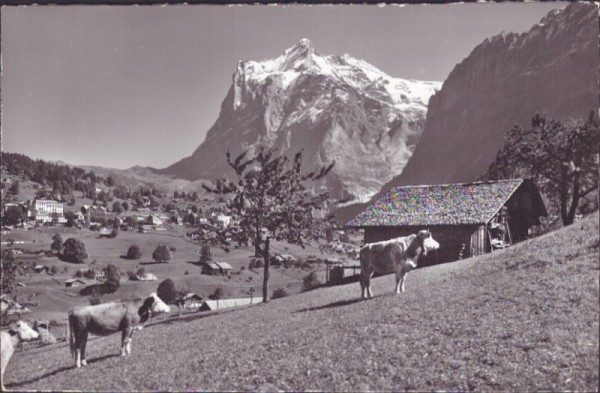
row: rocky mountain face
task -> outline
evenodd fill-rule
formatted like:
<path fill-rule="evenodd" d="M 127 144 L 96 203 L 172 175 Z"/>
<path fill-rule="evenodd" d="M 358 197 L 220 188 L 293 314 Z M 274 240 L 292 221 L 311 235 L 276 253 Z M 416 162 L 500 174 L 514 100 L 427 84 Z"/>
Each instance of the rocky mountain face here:
<path fill-rule="evenodd" d="M 208 132 L 205 141 L 188 157 L 162 170 L 163 173 L 190 180 L 213 179 L 234 174 L 225 161 L 225 152 L 229 150 L 235 155 L 246 150 L 253 152 L 261 145 L 270 146 L 290 156 L 303 149 L 305 170 L 335 162 L 334 168 L 319 187 L 328 189 L 334 197 L 364 202 L 381 189 L 382 185 L 401 172 L 411 156 L 422 134 L 429 98 L 442 85 L 438 82 L 426 82 L 393 78 L 366 62 L 347 55 L 339 56 L 317 54 L 309 40 L 303 39 L 276 58 L 262 61 L 240 61 L 233 76 L 233 83 L 222 104 L 218 119 Z"/>
<path fill-rule="evenodd" d="M 501 34 L 486 40 L 474 49 L 471 54 L 454 68 L 440 91 L 431 97 L 424 131 L 418 146 L 403 172 L 383 187 L 382 193 L 397 185 L 434 184 L 472 181 L 483 175 L 503 144 L 503 134 L 515 125 L 529 126 L 534 113 L 546 113 L 556 118 L 573 117 L 588 117 L 590 110 L 598 110 L 599 104 L 598 78 L 600 65 L 598 44 L 599 40 L 599 14 L 597 4 L 573 3 L 561 10 L 552 11 L 525 34 Z"/>

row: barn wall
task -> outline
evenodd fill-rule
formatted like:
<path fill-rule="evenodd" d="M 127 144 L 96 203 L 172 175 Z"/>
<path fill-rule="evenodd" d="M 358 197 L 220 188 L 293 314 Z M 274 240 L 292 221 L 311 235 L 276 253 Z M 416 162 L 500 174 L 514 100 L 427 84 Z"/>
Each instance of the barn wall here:
<path fill-rule="evenodd" d="M 470 258 L 470 248 L 471 237 L 478 229 L 478 225 L 445 225 L 441 226 L 431 226 L 429 227 L 434 239 L 440 243 L 440 250 L 429 254 L 418 262 L 419 267 L 428 266 L 458 260 L 463 242 L 465 245 L 465 251 L 463 251 L 463 258 Z M 415 234 L 424 227 L 415 227 L 407 226 L 405 227 L 375 227 L 365 228 L 365 243 L 370 243 L 408 235 Z"/>

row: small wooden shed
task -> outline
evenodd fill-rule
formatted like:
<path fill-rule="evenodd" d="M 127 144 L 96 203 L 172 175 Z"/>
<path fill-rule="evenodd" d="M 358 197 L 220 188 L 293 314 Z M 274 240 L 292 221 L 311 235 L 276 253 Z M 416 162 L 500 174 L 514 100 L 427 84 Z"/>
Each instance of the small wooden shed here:
<path fill-rule="evenodd" d="M 408 186 L 394 188 L 345 225 L 350 228 L 365 229 L 365 244 L 416 233 L 422 229 L 429 229 L 440 244 L 440 249 L 419 261 L 419 266 L 424 266 L 451 261 L 478 255 L 511 245 L 527 238 L 528 230 L 531 226 L 540 224 L 539 217 L 548 215 L 545 206 L 538 189 L 531 180 L 513 179 L 507 180 L 455 184 Z"/>

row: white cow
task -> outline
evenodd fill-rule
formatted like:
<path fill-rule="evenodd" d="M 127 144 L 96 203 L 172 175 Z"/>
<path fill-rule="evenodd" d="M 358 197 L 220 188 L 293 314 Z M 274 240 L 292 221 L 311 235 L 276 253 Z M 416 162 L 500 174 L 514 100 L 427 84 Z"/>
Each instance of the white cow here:
<path fill-rule="evenodd" d="M 5 370 L 10 359 L 13 354 L 16 347 L 20 341 L 26 341 L 35 339 L 39 337 L 39 334 L 22 321 L 17 321 L 15 329 L 11 329 L 8 331 L 2 331 L 0 335 L 1 344 L 0 342 L 1 351 L 0 353 L 1 361 L 1 372 L 0 377 L 1 381 L 2 391 L 5 391 L 4 382 L 4 378 L 3 380 Z"/>
<path fill-rule="evenodd" d="M 418 260 L 421 255 L 425 255 L 430 251 L 439 249 L 439 243 L 434 240 L 429 231 L 425 230 L 421 230 L 418 234 L 367 244 L 361 248 L 360 253 L 361 270 L 360 281 L 362 293 L 362 298 L 365 298 L 365 289 L 368 297 L 373 297 L 370 287 L 370 281 L 374 272 L 385 274 L 395 272 L 396 276 L 396 282 L 395 293 L 404 292 L 405 288 L 404 284 L 406 276 L 409 271 L 417 267 Z"/>

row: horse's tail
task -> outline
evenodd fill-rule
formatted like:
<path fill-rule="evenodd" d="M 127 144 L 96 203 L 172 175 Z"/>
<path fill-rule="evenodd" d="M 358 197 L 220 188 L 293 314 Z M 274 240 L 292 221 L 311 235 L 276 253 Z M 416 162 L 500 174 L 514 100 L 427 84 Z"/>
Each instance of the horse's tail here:
<path fill-rule="evenodd" d="M 76 355 L 74 339 L 74 317 L 72 313 L 73 312 L 69 312 L 68 317 L 67 330 L 67 334 L 69 338 L 69 343 L 71 354 L 74 358 Z"/>

